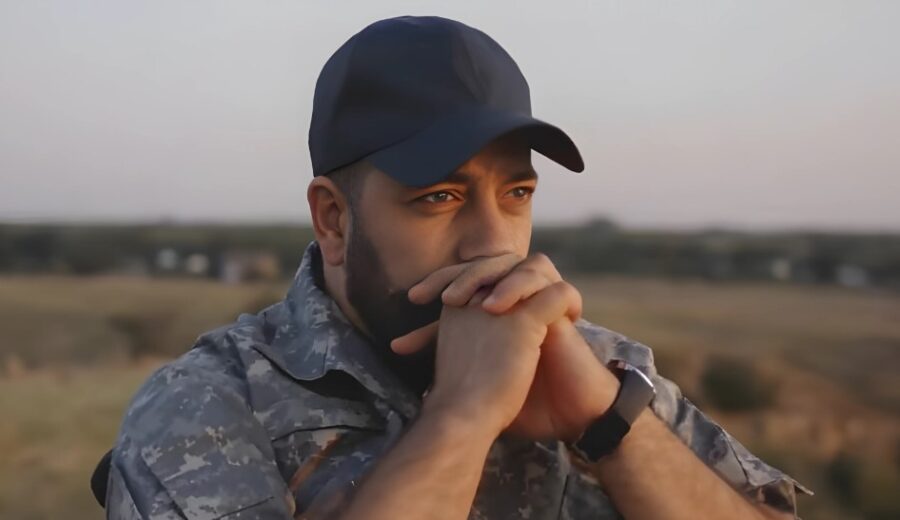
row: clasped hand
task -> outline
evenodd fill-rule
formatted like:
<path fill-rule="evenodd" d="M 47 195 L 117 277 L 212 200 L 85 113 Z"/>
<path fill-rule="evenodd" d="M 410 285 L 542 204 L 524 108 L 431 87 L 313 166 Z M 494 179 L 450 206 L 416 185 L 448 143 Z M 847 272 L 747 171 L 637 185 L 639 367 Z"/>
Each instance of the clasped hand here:
<path fill-rule="evenodd" d="M 392 341 L 392 349 L 399 354 L 413 353 L 437 338 L 435 382 L 425 401 L 425 409 L 451 413 L 464 420 L 475 421 L 496 434 L 505 431 L 535 440 L 553 439 L 572 440 L 577 438 L 588 424 L 608 408 L 615 394 L 618 382 L 595 356 L 573 324 L 583 312 L 581 294 L 565 281 L 546 255 L 537 254 L 524 258 L 510 254 L 450 266 L 437 270 L 409 290 L 408 296 L 413 303 L 426 303 L 440 296 L 444 305 L 440 320 Z"/>

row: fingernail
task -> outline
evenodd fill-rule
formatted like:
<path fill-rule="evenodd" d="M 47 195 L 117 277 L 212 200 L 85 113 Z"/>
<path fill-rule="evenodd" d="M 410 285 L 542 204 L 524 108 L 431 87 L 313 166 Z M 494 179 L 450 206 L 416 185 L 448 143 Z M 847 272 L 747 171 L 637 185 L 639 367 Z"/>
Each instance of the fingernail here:
<path fill-rule="evenodd" d="M 497 299 L 493 294 L 489 296 L 482 302 L 482 305 L 486 307 L 491 305 L 495 303 Z"/>

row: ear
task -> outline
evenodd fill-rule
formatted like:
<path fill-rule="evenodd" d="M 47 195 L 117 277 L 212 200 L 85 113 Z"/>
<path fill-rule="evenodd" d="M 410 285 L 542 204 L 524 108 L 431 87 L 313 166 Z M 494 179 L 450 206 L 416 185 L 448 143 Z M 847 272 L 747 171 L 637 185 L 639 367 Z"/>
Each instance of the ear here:
<path fill-rule="evenodd" d="M 345 257 L 347 241 L 349 234 L 350 216 L 348 204 L 344 196 L 332 180 L 325 176 L 320 176 L 315 178 L 310 182 L 307 193 L 307 197 L 310 209 L 314 233 L 322 254 L 323 260 L 330 265 L 339 266 L 343 264 Z"/>

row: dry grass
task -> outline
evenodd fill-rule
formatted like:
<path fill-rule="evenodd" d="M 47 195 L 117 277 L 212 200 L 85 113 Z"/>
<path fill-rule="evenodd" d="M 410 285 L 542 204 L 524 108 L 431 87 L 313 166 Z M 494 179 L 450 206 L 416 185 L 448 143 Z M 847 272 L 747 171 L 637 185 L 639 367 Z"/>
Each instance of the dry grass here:
<path fill-rule="evenodd" d="M 131 355 L 133 339 L 115 324 L 124 317 L 139 320 L 157 328 L 159 335 L 154 353 L 174 355 L 187 349 L 199 333 L 232 321 L 240 312 L 255 311 L 265 303 L 279 299 L 283 293 L 283 284 L 225 285 L 207 280 L 185 279 L 153 279 L 117 277 L 72 278 L 68 277 L 0 277 L 0 324 L 4 337 L 0 356 L 14 356 L 29 368 L 125 360 Z"/>
<path fill-rule="evenodd" d="M 130 397 L 159 362 L 146 362 L 138 364 L 97 366 L 90 368 L 46 369 L 11 378 L 0 378 L 0 410 L 4 419 L 0 424 L 0 450 L 4 460 L 0 467 L 0 517 L 12 519 L 81 518 L 101 518 L 102 512 L 90 492 L 89 477 L 100 457 L 113 443 L 123 411 Z"/>
<path fill-rule="evenodd" d="M 832 287 L 742 283 L 715 284 L 703 282 L 612 278 L 587 278 L 574 281 L 585 296 L 585 315 L 591 320 L 619 331 L 653 347 L 662 366 L 676 378 L 701 356 L 710 353 L 724 353 L 765 362 L 774 360 L 777 364 L 816 373 L 855 393 L 861 401 L 878 406 L 894 414 L 900 414 L 900 386 L 896 379 L 896 368 L 900 366 L 900 297 L 895 293 L 861 291 Z M 691 374 L 687 374 L 684 383 L 691 388 Z"/>
<path fill-rule="evenodd" d="M 895 294 L 767 284 L 724 284 L 596 277 L 573 280 L 585 296 L 585 317 L 654 347 L 661 372 L 680 383 L 690 396 L 703 401 L 697 380 L 710 356 L 734 356 L 754 365 L 779 386 L 774 406 L 760 412 L 736 414 L 707 410 L 748 445 L 821 491 L 818 499 L 804 503 L 805 518 L 890 518 L 900 507 L 893 493 L 899 484 L 897 451 L 900 446 L 900 385 L 895 378 L 900 359 L 900 298 Z M 283 294 L 284 284 L 226 286 L 201 280 L 167 280 L 41 277 L 37 278 L 0 278 L 0 376 L 0 453 L 0 518 L 97 518 L 102 514 L 90 495 L 88 479 L 96 461 L 112 443 L 128 400 L 158 361 L 128 362 L 134 338 L 115 326 L 115 315 L 147 320 L 160 319 L 159 351 L 174 354 L 185 350 L 199 333 L 232 320 L 239 312 L 256 310 Z M 851 457 L 850 473 L 859 496 L 841 506 L 829 492 L 826 468 L 839 455 Z"/>

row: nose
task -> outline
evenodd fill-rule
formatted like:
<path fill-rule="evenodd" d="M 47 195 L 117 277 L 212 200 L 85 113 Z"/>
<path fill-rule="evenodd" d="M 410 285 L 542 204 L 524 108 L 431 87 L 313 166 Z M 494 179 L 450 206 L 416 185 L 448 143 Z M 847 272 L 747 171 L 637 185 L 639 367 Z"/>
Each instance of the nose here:
<path fill-rule="evenodd" d="M 475 200 L 471 200 L 459 216 L 461 227 L 458 253 L 461 261 L 470 261 L 480 257 L 488 257 L 517 252 L 516 236 L 513 219 L 510 215 L 505 214 L 494 197 L 481 197 Z"/>

